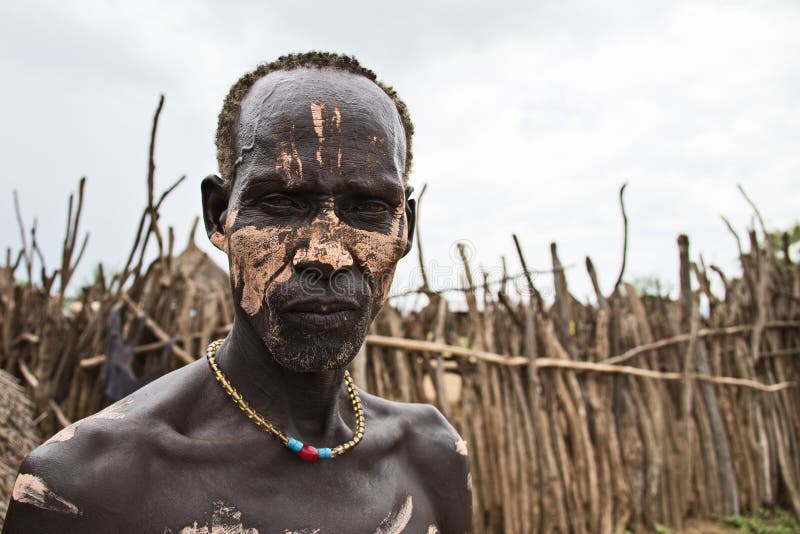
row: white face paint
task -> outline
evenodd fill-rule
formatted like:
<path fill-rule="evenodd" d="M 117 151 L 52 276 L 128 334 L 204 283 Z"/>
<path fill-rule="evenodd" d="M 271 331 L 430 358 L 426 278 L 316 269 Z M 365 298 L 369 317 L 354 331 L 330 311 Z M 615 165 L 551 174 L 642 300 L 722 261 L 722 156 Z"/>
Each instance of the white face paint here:
<path fill-rule="evenodd" d="M 255 82 L 241 102 L 236 146 L 237 162 L 230 191 L 223 229 L 211 233 L 211 242 L 228 255 L 234 299 L 280 365 L 296 371 L 316 371 L 343 367 L 354 357 L 374 317 L 387 298 L 397 263 L 406 251 L 411 233 L 403 175 L 406 164 L 406 135 L 396 105 L 384 91 L 367 78 L 334 69 L 297 69 L 271 72 Z M 347 301 L 347 313 L 336 313 L 286 310 L 289 302 L 316 300 Z M 343 274 L 336 283 L 324 276 L 308 276 L 301 282 L 303 270 Z M 314 323 L 298 318 L 302 312 L 313 316 Z"/>

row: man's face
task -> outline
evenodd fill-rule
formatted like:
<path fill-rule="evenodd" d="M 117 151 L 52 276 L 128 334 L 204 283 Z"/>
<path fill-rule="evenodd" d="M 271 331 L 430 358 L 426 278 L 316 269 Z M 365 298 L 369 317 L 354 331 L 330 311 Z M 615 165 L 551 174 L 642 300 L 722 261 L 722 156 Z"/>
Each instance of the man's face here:
<path fill-rule="evenodd" d="M 395 105 L 382 90 L 366 78 L 333 69 L 308 68 L 270 73 L 255 83 L 242 102 L 237 146 L 238 160 L 235 179 L 223 224 L 226 234 L 211 236 L 214 243 L 228 253 L 234 300 L 279 363 L 296 371 L 313 371 L 343 367 L 355 356 L 377 311 L 385 301 L 397 262 L 404 253 L 408 242 L 408 224 L 402 175 L 405 163 L 405 136 Z"/>

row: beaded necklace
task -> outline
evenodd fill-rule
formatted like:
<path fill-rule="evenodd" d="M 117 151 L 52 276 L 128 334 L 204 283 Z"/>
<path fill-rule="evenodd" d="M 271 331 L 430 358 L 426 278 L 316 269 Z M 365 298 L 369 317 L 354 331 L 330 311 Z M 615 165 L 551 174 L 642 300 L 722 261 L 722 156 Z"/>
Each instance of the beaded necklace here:
<path fill-rule="evenodd" d="M 285 447 L 299 455 L 302 460 L 312 462 L 318 459 L 329 459 L 342 454 L 352 449 L 362 440 L 364 432 L 364 416 L 359 397 L 349 372 L 345 369 L 344 376 L 348 393 L 354 408 L 356 419 L 356 429 L 353 437 L 350 441 L 332 448 L 318 448 L 300 441 L 283 433 L 252 408 L 237 390 L 231 384 L 228 378 L 219 367 L 215 359 L 216 352 L 225 339 L 219 339 L 209 344 L 206 355 L 210 366 L 216 379 L 238 407 L 258 426 L 278 439 Z"/>

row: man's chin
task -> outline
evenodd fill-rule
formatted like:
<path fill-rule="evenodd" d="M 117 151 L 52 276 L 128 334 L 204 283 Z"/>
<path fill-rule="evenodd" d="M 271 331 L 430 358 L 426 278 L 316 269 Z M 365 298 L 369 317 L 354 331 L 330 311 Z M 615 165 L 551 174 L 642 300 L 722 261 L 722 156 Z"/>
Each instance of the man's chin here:
<path fill-rule="evenodd" d="M 312 346 L 276 346 L 271 348 L 274 359 L 279 365 L 296 372 L 318 372 L 345 368 L 356 355 L 361 346 L 360 342 L 354 341 L 336 345 L 327 344 L 322 341 Z"/>
<path fill-rule="evenodd" d="M 311 314 L 299 313 L 283 314 L 273 323 L 264 340 L 276 362 L 289 369 L 298 372 L 316 372 L 344 368 L 354 359 L 364 341 L 369 325 L 368 315 L 361 310 L 354 314 L 350 312 L 338 312 L 330 314 Z"/>

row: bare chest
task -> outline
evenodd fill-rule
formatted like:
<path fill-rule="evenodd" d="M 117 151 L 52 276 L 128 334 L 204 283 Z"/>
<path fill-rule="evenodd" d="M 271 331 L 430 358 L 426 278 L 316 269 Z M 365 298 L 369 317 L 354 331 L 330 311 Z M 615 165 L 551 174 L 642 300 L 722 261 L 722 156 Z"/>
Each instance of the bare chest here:
<path fill-rule="evenodd" d="M 401 457 L 372 457 L 369 448 L 328 461 L 306 463 L 287 451 L 271 450 L 268 459 L 236 454 L 223 454 L 197 461 L 162 462 L 149 468 L 149 475 L 138 492 L 138 531 L 191 534 L 260 534 L 276 532 L 283 534 L 365 533 L 436 532 L 435 507 L 423 483 Z"/>

